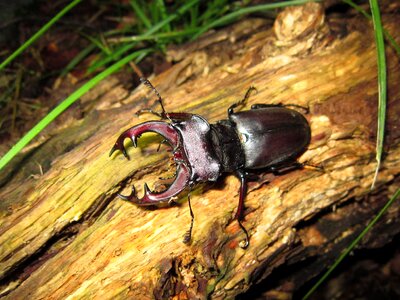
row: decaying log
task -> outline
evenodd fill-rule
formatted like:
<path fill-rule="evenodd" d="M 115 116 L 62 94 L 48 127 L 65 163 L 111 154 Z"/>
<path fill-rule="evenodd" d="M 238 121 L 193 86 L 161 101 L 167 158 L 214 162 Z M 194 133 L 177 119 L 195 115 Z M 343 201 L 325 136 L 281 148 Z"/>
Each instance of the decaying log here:
<path fill-rule="evenodd" d="M 389 84 L 389 106 L 385 157 L 374 192 L 370 190 L 375 168 L 375 143 L 377 100 L 377 79 L 376 58 L 372 25 L 362 17 L 340 20 L 325 17 L 323 8 L 317 4 L 288 8 L 279 14 L 273 26 L 262 20 L 247 20 L 237 24 L 234 29 L 211 34 L 204 40 L 170 52 L 170 59 L 177 61 L 174 66 L 151 80 L 163 96 L 168 111 L 186 111 L 203 115 L 212 122 L 225 118 L 227 107 L 242 97 L 249 86 L 254 85 L 258 90 L 249 99 L 248 106 L 255 103 L 278 103 L 295 104 L 311 108 L 306 116 L 312 127 L 312 143 L 299 161 L 323 167 L 323 171 L 305 168 L 277 176 L 265 174 L 256 182 L 251 182 L 246 202 L 246 218 L 244 224 L 251 235 L 250 248 L 243 250 L 238 245 L 244 235 L 233 218 L 237 206 L 239 181 L 233 176 L 223 177 L 217 184 L 202 184 L 190 194 L 195 217 L 192 244 L 182 244 L 182 238 L 191 221 L 185 196 L 178 205 L 159 209 L 143 209 L 122 201 L 115 194 L 128 193 L 132 184 L 140 191 L 145 181 L 153 188 L 158 178 L 172 172 L 171 161 L 165 148 L 157 152 L 158 140 L 150 135 L 141 137 L 139 148 L 128 147 L 130 162 L 118 153 L 109 158 L 108 153 L 118 135 L 125 129 L 150 118 L 146 116 L 137 117 L 133 114 L 143 107 L 157 107 L 154 94 L 142 85 L 130 94 L 114 77 L 81 99 L 81 106 L 90 112 L 81 120 L 50 128 L 1 174 L 0 277 L 2 281 L 0 295 L 8 299 L 50 299 L 73 298 L 105 299 L 126 298 L 138 299 L 175 297 L 195 299 L 207 298 L 230 299 L 267 278 L 271 278 L 269 297 L 281 292 L 290 293 L 325 268 L 363 227 L 399 186 L 400 156 L 398 121 L 400 114 L 400 84 L 399 59 L 391 48 L 387 49 Z M 384 219 L 360 246 L 370 247 L 387 243 L 399 230 L 399 204 L 392 207 Z M 399 16 L 383 16 L 386 29 L 399 41 Z M 273 274 L 290 267 L 291 273 L 276 279 Z M 301 269 L 292 269 L 302 260 Z"/>

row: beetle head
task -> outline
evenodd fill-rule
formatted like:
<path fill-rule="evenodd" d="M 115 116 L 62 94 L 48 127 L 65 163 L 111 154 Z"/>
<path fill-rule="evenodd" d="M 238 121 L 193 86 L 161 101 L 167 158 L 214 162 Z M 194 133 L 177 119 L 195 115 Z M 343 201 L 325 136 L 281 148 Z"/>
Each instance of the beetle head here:
<path fill-rule="evenodd" d="M 143 198 L 138 199 L 133 188 L 131 195 L 127 196 L 121 196 L 123 199 L 131 201 L 139 205 L 156 205 L 160 203 L 170 201 L 172 197 L 176 196 L 187 187 L 197 182 L 208 181 L 214 181 L 219 177 L 221 168 L 219 162 L 215 156 L 210 138 L 210 126 L 205 119 L 197 115 L 182 113 L 184 114 L 173 114 L 181 118 L 173 120 L 172 124 L 160 121 L 153 121 L 142 123 L 131 128 L 122 133 L 111 150 L 110 155 L 116 150 L 120 150 L 128 160 L 129 157 L 123 144 L 125 138 L 130 138 L 135 148 L 137 145 L 137 140 L 140 135 L 146 132 L 154 132 L 160 134 L 167 142 L 172 147 L 174 160 L 177 166 L 175 179 L 171 186 L 166 190 L 160 193 L 151 192 L 146 184 L 144 187 L 145 192 Z"/>

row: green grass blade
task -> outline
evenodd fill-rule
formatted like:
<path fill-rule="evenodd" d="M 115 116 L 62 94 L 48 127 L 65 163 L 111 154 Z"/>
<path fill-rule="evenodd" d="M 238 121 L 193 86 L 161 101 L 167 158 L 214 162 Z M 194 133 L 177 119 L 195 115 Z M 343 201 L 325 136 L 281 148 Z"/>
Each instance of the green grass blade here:
<path fill-rule="evenodd" d="M 199 30 L 199 28 L 190 28 L 180 31 L 173 31 L 157 33 L 150 35 L 143 36 L 145 35 L 132 36 L 122 37 L 113 39 L 109 39 L 108 42 L 113 43 L 131 42 L 150 41 L 154 41 L 166 39 L 170 40 L 174 38 L 181 37 L 187 37 L 191 36 Z"/>
<path fill-rule="evenodd" d="M 79 33 L 85 38 L 88 40 L 98 48 L 106 55 L 110 55 L 112 54 L 112 50 L 110 50 L 106 45 L 105 46 L 101 40 L 95 37 L 93 37 L 83 32 Z"/>
<path fill-rule="evenodd" d="M 5 60 L 0 64 L 0 71 L 7 65 L 12 61 L 19 55 L 28 47 L 32 44 L 40 37 L 56 22 L 69 11 L 83 0 L 73 0 L 72 2 L 63 9 L 47 23 L 37 32 L 22 45 L 15 51 Z"/>
<path fill-rule="evenodd" d="M 123 66 L 132 60 L 142 57 L 150 50 L 142 50 L 131 54 L 122 59 L 94 77 L 74 92 L 63 101 L 47 115 L 13 146 L 4 156 L 0 158 L 0 170 L 7 165 L 8 162 L 13 158 L 35 137 L 48 125 L 58 116 L 72 104 L 83 95 L 99 83 L 99 82 L 118 70 Z"/>
<path fill-rule="evenodd" d="M 94 63 L 88 68 L 87 73 L 87 74 L 91 74 L 92 73 L 100 67 L 113 60 L 118 60 L 116 59 L 122 56 L 122 55 L 132 49 L 136 44 L 137 43 L 131 43 L 129 44 L 124 45 L 114 51 L 113 51 L 111 55 L 106 57 L 105 59 L 98 61 Z"/>
<path fill-rule="evenodd" d="M 286 7 L 287 6 L 302 5 L 306 3 L 310 2 L 310 0 L 293 0 L 289 1 L 283 1 L 275 3 L 266 4 L 258 5 L 247 7 L 242 8 L 238 10 L 228 14 L 218 19 L 207 24 L 199 30 L 200 31 L 191 38 L 194 40 L 202 34 L 210 29 L 220 25 L 222 25 L 232 21 L 241 16 L 248 14 L 265 10 L 270 10 L 278 8 Z M 321 2 L 319 1 L 313 1 L 316 2 Z"/>
<path fill-rule="evenodd" d="M 373 188 L 375 184 L 381 163 L 382 157 L 384 140 L 386 115 L 387 97 L 387 75 L 386 64 L 385 49 L 382 25 L 378 2 L 377 0 L 370 0 L 370 3 L 374 28 L 377 53 L 378 77 L 378 93 L 379 98 L 378 111 L 378 125 L 377 134 L 376 157 L 377 165 L 371 188 Z"/>
<path fill-rule="evenodd" d="M 197 27 L 199 15 L 199 6 L 194 6 L 189 10 L 190 18 L 190 28 L 194 28 Z"/>
<path fill-rule="evenodd" d="M 350 245 L 345 250 L 329 269 L 307 293 L 302 299 L 304 300 L 309 298 L 314 292 L 326 279 L 333 271 L 343 260 L 355 247 L 360 241 L 370 230 L 388 209 L 400 195 L 400 188 L 395 193 L 385 205 L 373 219 L 366 227 Z"/>
<path fill-rule="evenodd" d="M 88 55 L 96 48 L 96 45 L 92 44 L 91 44 L 88 46 L 75 56 L 68 64 L 63 70 L 60 75 L 61 77 L 65 76 L 72 70 Z"/>
<path fill-rule="evenodd" d="M 147 36 L 151 35 L 155 33 L 161 29 L 167 24 L 171 22 L 190 9 L 193 5 L 197 4 L 200 0 L 190 0 L 181 7 L 177 9 L 176 13 L 170 15 L 165 19 L 159 22 L 153 26 L 142 35 Z M 118 59 L 122 55 L 135 47 L 138 44 L 135 42 L 128 44 L 115 51 L 112 55 L 108 56 L 102 60 L 97 62 L 90 67 L 89 72 L 90 73 L 112 61 Z"/>
<path fill-rule="evenodd" d="M 141 8 L 139 4 L 138 5 L 137 0 L 130 0 L 129 2 L 131 5 L 136 15 L 144 25 L 147 29 L 151 28 L 151 22 L 144 12 Z"/>
<path fill-rule="evenodd" d="M 382 33 L 400 57 L 400 47 L 393 38 L 382 26 L 379 10 L 379 7 L 376 1 L 371 1 L 371 7 L 372 17 L 361 7 L 357 5 L 351 0 L 343 0 L 343 2 L 351 6 L 370 20 L 372 20 L 375 28 L 375 38 L 377 47 L 378 65 L 378 81 L 379 93 L 378 116 L 378 125 L 377 136 L 376 155 L 377 165 L 371 188 L 373 188 L 375 184 L 379 170 L 383 151 L 384 133 L 386 113 L 387 91 L 387 79 L 385 55 L 384 45 Z"/>
<path fill-rule="evenodd" d="M 165 4 L 163 0 L 156 0 L 155 3 L 159 10 L 160 15 L 162 20 L 168 18 L 167 10 Z M 165 24 L 164 29 L 166 32 L 171 31 L 171 29 L 170 22 L 169 22 Z"/>

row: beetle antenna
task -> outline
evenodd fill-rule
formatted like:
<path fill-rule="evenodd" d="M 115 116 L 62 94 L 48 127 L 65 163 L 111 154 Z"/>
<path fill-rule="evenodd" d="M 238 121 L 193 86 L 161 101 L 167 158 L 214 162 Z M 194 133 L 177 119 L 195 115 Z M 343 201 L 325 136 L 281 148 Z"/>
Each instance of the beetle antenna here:
<path fill-rule="evenodd" d="M 161 116 L 162 114 L 162 117 L 166 118 L 172 122 L 172 121 L 169 116 L 169 115 L 166 111 L 164 107 L 162 98 L 158 91 L 157 90 L 151 83 L 147 78 L 145 78 L 141 77 L 140 80 L 141 82 L 153 91 L 156 95 L 158 99 L 158 101 L 161 107 L 162 111 Z"/>
<path fill-rule="evenodd" d="M 191 240 L 192 232 L 194 221 L 194 215 L 191 204 L 190 198 L 191 188 L 188 194 L 188 202 L 191 218 L 191 223 L 188 231 L 184 234 L 183 243 L 188 244 L 189 244 Z"/>

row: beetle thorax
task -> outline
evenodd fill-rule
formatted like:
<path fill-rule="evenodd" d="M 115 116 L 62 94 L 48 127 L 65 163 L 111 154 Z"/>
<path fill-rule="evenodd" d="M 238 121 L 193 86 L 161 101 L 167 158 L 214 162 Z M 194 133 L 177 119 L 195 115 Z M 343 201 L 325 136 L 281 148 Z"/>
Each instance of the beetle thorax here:
<path fill-rule="evenodd" d="M 197 115 L 192 115 L 191 118 L 171 125 L 177 129 L 181 136 L 182 147 L 185 152 L 187 160 L 185 163 L 189 164 L 189 168 L 191 169 L 191 182 L 216 181 L 221 172 L 221 166 L 209 142 L 210 137 L 210 125 L 205 119 Z"/>

